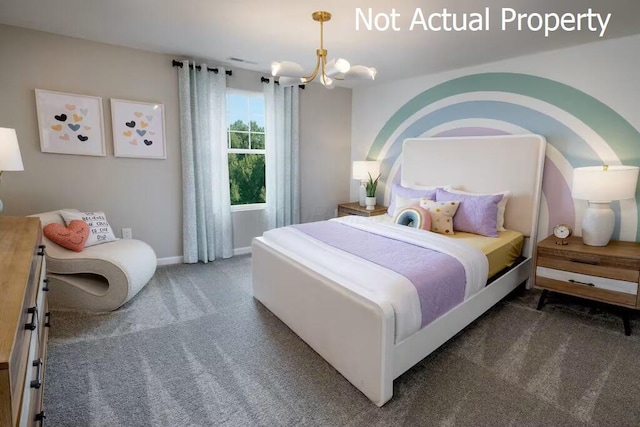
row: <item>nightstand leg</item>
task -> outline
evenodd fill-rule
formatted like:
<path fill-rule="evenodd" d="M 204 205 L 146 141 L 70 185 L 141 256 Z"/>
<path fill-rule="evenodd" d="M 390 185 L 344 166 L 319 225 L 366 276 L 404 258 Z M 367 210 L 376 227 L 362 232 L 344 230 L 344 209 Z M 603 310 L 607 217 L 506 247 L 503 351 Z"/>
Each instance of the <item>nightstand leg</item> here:
<path fill-rule="evenodd" d="M 626 336 L 630 336 L 631 334 L 630 322 L 629 315 L 629 311 L 625 309 L 624 309 L 621 314 L 625 333 Z"/>
<path fill-rule="evenodd" d="M 536 309 L 539 311 L 543 308 L 544 304 L 548 291 L 549 290 L 543 289 L 539 299 L 538 304 Z"/>

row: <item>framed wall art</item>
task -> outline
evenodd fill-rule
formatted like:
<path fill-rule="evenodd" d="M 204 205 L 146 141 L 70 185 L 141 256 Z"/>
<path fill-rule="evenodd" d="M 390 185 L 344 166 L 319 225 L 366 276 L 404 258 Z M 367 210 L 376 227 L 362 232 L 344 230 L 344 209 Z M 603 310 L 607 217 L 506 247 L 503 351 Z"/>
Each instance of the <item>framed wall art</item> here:
<path fill-rule="evenodd" d="M 102 156 L 106 155 L 104 136 L 102 101 L 100 97 L 57 92 L 35 89 L 36 104 L 41 150 L 45 153 L 54 153 L 79 155 Z"/>
<path fill-rule="evenodd" d="M 156 103 L 149 103 L 116 99 L 111 99 L 111 109 L 114 145 L 114 156 L 123 157 L 157 159 L 166 159 L 164 113 L 164 105 Z"/>

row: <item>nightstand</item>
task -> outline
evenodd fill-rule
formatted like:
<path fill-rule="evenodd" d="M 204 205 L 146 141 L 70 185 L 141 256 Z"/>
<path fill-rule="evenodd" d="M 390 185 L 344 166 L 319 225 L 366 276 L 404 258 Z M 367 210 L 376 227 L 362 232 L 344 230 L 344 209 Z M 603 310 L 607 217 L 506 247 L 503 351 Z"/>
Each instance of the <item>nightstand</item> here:
<path fill-rule="evenodd" d="M 627 309 L 639 310 L 638 286 L 640 275 L 640 243 L 612 241 L 605 247 L 588 246 L 583 244 L 581 237 L 570 237 L 566 245 L 555 244 L 557 238 L 550 236 L 537 244 L 535 286 L 543 290 L 538 305 L 538 310 L 542 309 L 548 290 L 615 305 Z M 630 335 L 629 310 L 622 310 L 622 316 L 626 335 Z"/>
<path fill-rule="evenodd" d="M 345 203 L 339 204 L 337 209 L 338 217 L 346 216 L 350 215 L 365 216 L 374 216 L 379 215 L 386 214 L 387 210 L 387 206 L 376 205 L 374 210 L 369 211 L 364 207 L 359 205 L 359 202 L 353 202 L 351 203 Z"/>

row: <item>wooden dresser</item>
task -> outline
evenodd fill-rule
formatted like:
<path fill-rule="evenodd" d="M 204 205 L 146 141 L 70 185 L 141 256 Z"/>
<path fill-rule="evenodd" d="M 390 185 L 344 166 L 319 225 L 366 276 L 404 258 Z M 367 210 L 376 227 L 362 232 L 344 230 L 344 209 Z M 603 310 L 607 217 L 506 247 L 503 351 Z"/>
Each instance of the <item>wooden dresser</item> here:
<path fill-rule="evenodd" d="M 44 417 L 42 401 L 43 397 L 46 351 L 50 315 L 47 306 L 44 246 L 41 245 L 41 228 L 39 218 L 0 216 L 0 426 L 25 426 L 40 425 Z"/>

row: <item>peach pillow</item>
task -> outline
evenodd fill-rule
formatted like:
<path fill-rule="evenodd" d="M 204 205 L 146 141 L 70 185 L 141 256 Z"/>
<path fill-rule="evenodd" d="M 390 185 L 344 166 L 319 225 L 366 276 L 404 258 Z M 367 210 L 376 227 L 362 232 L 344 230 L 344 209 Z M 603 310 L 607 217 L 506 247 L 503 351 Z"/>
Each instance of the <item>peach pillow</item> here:
<path fill-rule="evenodd" d="M 78 252 L 82 252 L 89 235 L 89 227 L 84 221 L 78 220 L 74 220 L 70 222 L 68 227 L 57 223 L 51 223 L 44 227 L 43 232 L 46 237 L 53 242 L 67 249 Z"/>

